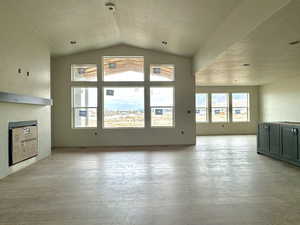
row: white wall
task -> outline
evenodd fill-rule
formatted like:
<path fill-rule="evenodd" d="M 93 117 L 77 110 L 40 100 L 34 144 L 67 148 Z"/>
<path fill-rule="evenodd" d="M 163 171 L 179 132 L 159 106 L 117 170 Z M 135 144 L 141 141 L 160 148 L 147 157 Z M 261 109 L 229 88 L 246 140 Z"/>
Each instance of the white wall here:
<path fill-rule="evenodd" d="M 0 91 L 22 94 L 46 98 L 50 98 L 50 59 L 48 47 L 38 38 L 32 30 L 26 28 L 22 21 L 17 18 L 13 17 L 11 12 L 1 8 L 0 19 L 0 25 L 1 29 L 0 42 Z M 29 161 L 32 162 L 46 157 L 51 153 L 50 118 L 50 106 L 37 106 L 21 104 L 5 103 L 0 103 L 0 179 L 12 172 L 29 164 L 28 162 L 23 162 L 14 167 L 8 168 L 8 122 L 13 121 L 38 120 L 39 124 L 39 156 L 35 159 Z M 22 68 L 23 74 L 17 74 L 18 68 Z M 28 71 L 30 72 L 29 78 L 24 74 Z"/>
<path fill-rule="evenodd" d="M 219 87 L 213 86 L 205 87 L 199 86 L 195 88 L 197 93 L 221 93 L 244 92 L 248 92 L 250 95 L 250 122 L 240 122 L 218 123 L 197 123 L 196 127 L 196 131 L 197 135 L 218 135 L 241 134 L 254 134 L 256 133 L 258 118 L 258 87 L 254 86 L 231 86 Z"/>
<path fill-rule="evenodd" d="M 260 105 L 260 120 L 265 122 L 288 121 L 300 122 L 300 90 L 299 86 L 300 82 L 300 77 L 294 77 L 263 86 L 259 87 Z"/>
<path fill-rule="evenodd" d="M 191 58 L 182 57 L 123 45 L 119 45 L 114 47 L 67 56 L 57 58 L 53 60 L 52 85 L 52 90 L 54 102 L 53 113 L 53 122 L 54 146 L 111 146 L 156 145 L 195 144 L 195 118 L 193 113 L 189 114 L 186 112 L 189 110 L 193 111 L 194 107 L 194 78 L 192 75 L 192 67 Z M 144 56 L 145 64 L 145 76 L 149 75 L 149 65 L 162 63 L 169 64 L 175 64 L 176 69 L 175 96 L 175 108 L 176 128 L 150 128 L 150 113 L 148 109 L 145 114 L 146 127 L 142 129 L 101 129 L 100 121 L 97 129 L 71 129 L 71 99 L 70 64 L 78 64 L 91 63 L 101 65 L 102 56 L 131 56 Z M 149 105 L 149 96 L 146 96 L 144 104 Z M 99 101 L 100 109 L 103 103 Z M 98 71 L 101 75 L 101 66 Z M 185 134 L 180 134 L 183 129 Z M 94 135 L 96 130 L 99 135 Z M 150 86 L 148 80 L 146 85 Z M 149 95 L 149 89 L 146 93 Z"/>

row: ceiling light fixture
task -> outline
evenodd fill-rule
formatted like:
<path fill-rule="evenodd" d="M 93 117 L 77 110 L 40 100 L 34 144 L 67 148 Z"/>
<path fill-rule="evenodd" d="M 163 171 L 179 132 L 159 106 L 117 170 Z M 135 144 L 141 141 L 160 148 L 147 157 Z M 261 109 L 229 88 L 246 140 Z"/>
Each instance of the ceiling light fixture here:
<path fill-rule="evenodd" d="M 116 7 L 114 3 L 110 2 L 106 2 L 108 3 L 105 3 L 105 5 L 108 9 L 110 11 L 115 11 Z"/>
<path fill-rule="evenodd" d="M 77 44 L 77 41 L 73 40 L 72 41 L 71 39 L 70 44 L 73 45 Z"/>
<path fill-rule="evenodd" d="M 300 40 L 295 40 L 297 41 L 289 42 L 289 45 L 295 45 L 300 43 Z"/>
<path fill-rule="evenodd" d="M 163 46 L 164 45 L 167 45 L 169 43 L 166 41 L 162 41 Z"/>

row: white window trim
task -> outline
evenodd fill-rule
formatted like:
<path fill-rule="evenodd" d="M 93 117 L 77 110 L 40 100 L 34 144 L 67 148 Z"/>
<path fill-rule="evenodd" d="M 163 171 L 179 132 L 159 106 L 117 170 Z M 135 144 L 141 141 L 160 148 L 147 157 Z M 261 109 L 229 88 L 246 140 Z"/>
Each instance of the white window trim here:
<path fill-rule="evenodd" d="M 164 86 L 153 86 L 151 85 L 149 89 L 150 92 L 149 97 L 150 121 L 150 127 L 153 128 L 174 128 L 176 127 L 175 110 L 175 86 L 166 85 Z M 172 88 L 173 92 L 173 106 L 151 106 L 151 88 Z M 164 108 L 172 108 L 172 126 L 152 126 L 152 108 L 161 108 L 159 107 Z"/>
<path fill-rule="evenodd" d="M 72 63 L 71 65 L 70 63 L 70 68 L 71 82 L 78 83 L 95 83 L 99 82 L 99 78 L 98 75 L 99 71 L 98 64 L 92 63 Z M 96 68 L 96 76 L 97 80 L 95 81 L 87 81 L 89 80 L 82 81 L 74 80 L 73 74 L 72 71 L 72 67 L 73 65 L 86 66 L 95 66 Z"/>
<path fill-rule="evenodd" d="M 215 91 L 217 92 L 197 92 L 194 94 L 207 94 L 208 96 L 208 110 L 207 108 L 208 114 L 208 121 L 206 122 L 197 122 L 195 119 L 196 123 L 197 124 L 218 124 L 226 123 L 224 124 L 230 123 L 239 124 L 251 123 L 251 93 L 248 91 L 228 92 L 219 92 Z M 212 99 L 212 94 L 228 94 L 228 107 L 212 107 L 211 101 Z M 216 122 L 212 121 L 212 109 L 215 108 L 227 108 L 228 112 L 227 111 L 228 118 L 227 122 L 223 122 L 217 121 Z M 232 107 L 232 94 L 248 94 L 248 107 Z M 248 120 L 246 121 L 233 121 L 233 108 L 247 108 L 248 110 Z M 205 108 L 203 107 L 196 107 L 196 103 L 195 105 L 195 109 L 197 110 L 197 108 Z"/>
<path fill-rule="evenodd" d="M 97 94 L 98 92 L 98 87 L 96 86 L 82 86 L 84 85 L 77 86 L 73 86 L 72 84 L 71 89 L 71 129 L 79 130 L 82 129 L 91 129 L 95 130 L 98 129 L 98 120 L 99 122 L 98 116 L 99 106 L 98 95 L 97 98 L 97 107 L 74 107 L 74 97 L 73 93 L 74 88 L 97 88 Z M 96 109 L 97 119 L 96 127 L 75 127 L 75 121 L 74 117 L 75 113 L 75 109 L 79 109 L 78 108 L 88 109 L 91 108 Z"/>
<path fill-rule="evenodd" d="M 144 83 L 146 82 L 145 69 L 145 57 L 143 56 L 102 56 L 101 69 L 101 82 L 104 83 L 134 83 L 132 82 L 139 83 Z M 105 81 L 104 78 L 104 59 L 107 58 L 143 58 L 143 80 L 141 81 Z M 150 73 L 149 76 L 150 78 Z"/>
<path fill-rule="evenodd" d="M 141 86 L 133 85 L 129 85 L 123 86 L 125 85 L 120 86 L 116 85 L 113 86 L 109 85 L 110 86 L 103 85 L 102 88 L 102 105 L 101 103 L 102 108 L 101 113 L 102 119 L 102 123 L 101 128 L 104 130 L 114 130 L 137 129 L 145 129 L 146 127 L 146 119 L 145 121 L 146 113 L 145 98 L 145 94 L 142 96 L 144 96 L 144 126 L 142 127 L 105 127 L 104 124 L 105 119 L 104 118 L 104 93 L 105 95 L 104 90 L 106 88 L 143 88 L 145 93 L 145 85 L 139 85 Z"/>
<path fill-rule="evenodd" d="M 211 123 L 215 124 L 222 123 L 229 123 L 231 122 L 230 117 L 230 93 L 226 92 L 213 92 L 211 93 L 210 94 L 210 110 L 211 108 L 210 113 Z M 212 95 L 215 94 L 226 94 L 227 96 L 227 107 L 214 107 L 212 105 Z M 213 121 L 213 114 L 212 116 L 213 110 L 215 108 L 225 108 L 227 111 L 227 120 L 225 121 Z"/>
<path fill-rule="evenodd" d="M 209 113 L 210 115 L 209 98 L 210 98 L 209 95 L 210 97 L 209 93 L 201 92 L 197 92 L 195 96 L 195 101 L 196 99 L 196 95 L 199 94 L 205 94 L 207 97 L 206 101 L 207 101 L 206 107 L 197 107 L 196 105 L 196 101 L 195 104 L 195 109 L 198 110 L 198 108 L 205 108 L 206 110 L 206 121 L 197 121 L 196 117 L 197 111 L 195 114 L 195 118 L 196 124 L 206 124 L 210 123 L 210 117 Z"/>
<path fill-rule="evenodd" d="M 149 81 L 152 83 L 165 83 L 169 84 L 176 81 L 176 69 L 175 64 L 166 63 L 164 64 L 150 64 L 149 69 Z M 173 66 L 174 69 L 173 74 L 173 80 L 167 81 L 152 81 L 151 78 L 151 73 L 152 73 L 151 69 L 154 65 L 154 67 L 157 66 Z"/>
<path fill-rule="evenodd" d="M 236 124 L 241 123 L 250 123 L 251 121 L 251 111 L 250 107 L 251 103 L 250 92 L 232 92 L 230 93 L 231 95 L 231 122 Z M 232 104 L 232 95 L 234 94 L 247 94 L 248 96 L 248 106 L 246 107 L 233 107 Z M 247 108 L 248 116 L 247 121 L 234 121 L 233 118 L 233 108 Z"/>

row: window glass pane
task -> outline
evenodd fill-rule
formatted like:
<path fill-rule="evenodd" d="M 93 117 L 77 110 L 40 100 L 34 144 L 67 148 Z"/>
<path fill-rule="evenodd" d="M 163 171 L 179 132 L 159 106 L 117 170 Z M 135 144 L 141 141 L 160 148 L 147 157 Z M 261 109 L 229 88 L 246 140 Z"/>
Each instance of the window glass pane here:
<path fill-rule="evenodd" d="M 174 81 L 174 65 L 171 65 L 164 64 L 160 65 L 150 65 L 150 81 Z"/>
<path fill-rule="evenodd" d="M 164 108 L 156 107 L 152 107 L 151 110 L 151 126 L 158 127 L 172 127 L 173 125 L 173 107 L 162 107 Z"/>
<path fill-rule="evenodd" d="M 97 108 L 74 108 L 74 118 L 73 116 L 74 122 L 74 127 L 76 128 L 93 127 L 97 127 Z"/>
<path fill-rule="evenodd" d="M 245 122 L 249 121 L 248 110 L 248 108 L 233 108 L 232 111 L 232 120 L 235 122 Z"/>
<path fill-rule="evenodd" d="M 211 101 L 212 107 L 228 107 L 228 94 L 226 93 L 213 93 L 211 99 L 212 97 L 212 103 Z"/>
<path fill-rule="evenodd" d="M 208 103 L 208 94 L 198 93 L 196 95 L 196 105 L 197 109 L 199 107 L 207 107 Z"/>
<path fill-rule="evenodd" d="M 228 120 L 228 108 L 212 108 L 212 118 L 211 118 L 213 122 L 227 122 Z"/>
<path fill-rule="evenodd" d="M 104 93 L 104 128 L 135 128 L 144 127 L 144 87 L 118 87 L 120 88 L 112 87 L 106 87 L 103 89 Z"/>
<path fill-rule="evenodd" d="M 196 108 L 196 122 L 206 122 L 208 121 L 207 114 L 207 108 Z"/>
<path fill-rule="evenodd" d="M 248 107 L 249 105 L 249 94 L 247 93 L 232 93 L 232 107 Z"/>
<path fill-rule="evenodd" d="M 91 87 L 87 88 L 75 87 L 73 89 L 73 107 L 97 107 L 97 88 Z"/>
<path fill-rule="evenodd" d="M 150 90 L 150 103 L 151 107 L 156 106 L 173 106 L 173 98 L 174 96 L 173 87 L 151 87 Z"/>
<path fill-rule="evenodd" d="M 72 81 L 97 81 L 97 65 L 91 64 L 81 64 L 83 65 L 72 64 L 71 67 Z"/>
<path fill-rule="evenodd" d="M 103 80 L 106 81 L 144 81 L 144 58 L 142 57 L 129 57 L 126 56 L 122 57 L 103 57 L 103 76 L 104 76 Z"/>
<path fill-rule="evenodd" d="M 173 108 L 174 104 L 174 88 L 172 87 L 151 87 L 150 90 L 150 95 L 151 117 L 151 126 L 156 126 L 169 127 L 173 126 L 174 116 Z"/>

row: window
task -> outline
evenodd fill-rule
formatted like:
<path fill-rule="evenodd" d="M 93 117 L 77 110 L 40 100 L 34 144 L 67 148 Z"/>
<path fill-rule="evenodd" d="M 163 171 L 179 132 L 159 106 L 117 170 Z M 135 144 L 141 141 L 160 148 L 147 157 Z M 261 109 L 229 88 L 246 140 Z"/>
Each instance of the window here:
<path fill-rule="evenodd" d="M 93 87 L 73 87 L 72 90 L 72 101 L 73 127 L 76 128 L 90 128 L 97 127 L 97 88 Z"/>
<path fill-rule="evenodd" d="M 144 127 L 144 87 L 103 87 L 104 103 L 104 113 L 103 111 L 104 119 L 104 128 L 140 128 Z"/>
<path fill-rule="evenodd" d="M 197 93 L 196 96 L 196 122 L 208 122 L 208 94 L 206 93 Z"/>
<path fill-rule="evenodd" d="M 139 56 L 135 57 L 131 56 L 113 57 L 109 57 L 105 56 L 104 58 L 103 56 L 103 80 L 106 81 L 114 82 L 131 81 L 144 81 L 144 58 Z"/>
<path fill-rule="evenodd" d="M 248 122 L 249 120 L 249 93 L 232 93 L 232 121 L 235 122 Z"/>
<path fill-rule="evenodd" d="M 174 81 L 174 74 L 175 68 L 174 70 L 174 65 L 162 64 L 160 65 L 150 65 L 150 81 Z"/>
<path fill-rule="evenodd" d="M 72 65 L 71 66 L 71 80 L 74 81 L 90 81 L 94 82 L 97 81 L 97 65 L 91 64 L 82 64 L 80 65 L 74 64 Z"/>
<path fill-rule="evenodd" d="M 228 94 L 226 93 L 212 93 L 211 96 L 211 111 L 212 109 L 211 118 L 212 122 L 228 122 Z"/>
<path fill-rule="evenodd" d="M 170 127 L 174 126 L 174 88 L 172 87 L 151 87 L 150 90 L 150 96 L 151 118 L 151 126 L 154 127 Z"/>

